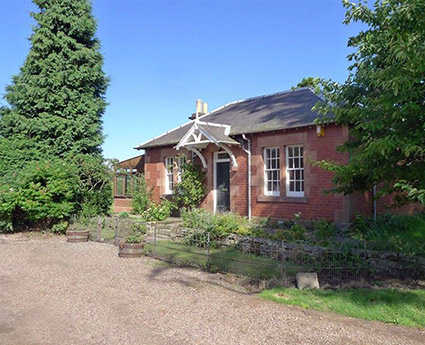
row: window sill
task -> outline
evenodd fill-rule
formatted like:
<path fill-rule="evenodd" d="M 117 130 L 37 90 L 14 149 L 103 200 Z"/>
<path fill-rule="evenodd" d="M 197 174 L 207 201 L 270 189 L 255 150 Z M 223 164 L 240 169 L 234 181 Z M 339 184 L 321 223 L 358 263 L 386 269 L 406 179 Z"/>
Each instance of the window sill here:
<path fill-rule="evenodd" d="M 274 196 L 258 196 L 257 198 L 257 202 L 265 202 L 284 203 L 308 203 L 308 198 L 306 197 L 296 197 L 278 196 L 280 197 Z"/>

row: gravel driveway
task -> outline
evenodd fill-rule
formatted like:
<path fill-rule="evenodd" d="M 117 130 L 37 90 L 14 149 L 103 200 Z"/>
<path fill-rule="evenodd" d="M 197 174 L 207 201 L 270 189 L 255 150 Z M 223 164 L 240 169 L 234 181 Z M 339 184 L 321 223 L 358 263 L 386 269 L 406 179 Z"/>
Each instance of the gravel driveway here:
<path fill-rule="evenodd" d="M 38 236 L 28 238 L 21 235 L 0 236 L 0 344 L 24 345 L 29 344 L 161 344 L 331 344 L 425 344 L 425 332 L 397 326 L 365 321 L 292 307 L 284 306 L 263 300 L 225 282 L 220 276 L 189 269 L 172 268 L 150 258 L 132 259 L 120 259 L 117 255 L 117 248 L 107 244 L 90 243 L 68 244 L 63 237 L 42 238 Z"/>

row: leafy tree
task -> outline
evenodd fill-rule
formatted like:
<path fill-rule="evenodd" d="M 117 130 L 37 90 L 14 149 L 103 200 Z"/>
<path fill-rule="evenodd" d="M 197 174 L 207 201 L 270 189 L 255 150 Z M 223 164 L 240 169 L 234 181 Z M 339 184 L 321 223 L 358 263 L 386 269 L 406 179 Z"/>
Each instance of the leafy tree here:
<path fill-rule="evenodd" d="M 92 217 L 101 214 L 109 214 L 111 210 L 111 206 L 113 201 L 113 190 L 112 183 L 114 171 L 104 163 L 101 157 L 97 156 L 80 154 L 72 158 L 69 162 L 69 164 L 74 165 L 78 179 L 79 201 L 79 206 L 78 210 L 83 216 Z"/>
<path fill-rule="evenodd" d="M 303 78 L 296 86 L 291 88 L 293 90 L 298 89 L 296 88 L 308 87 L 312 88 L 317 94 L 321 92 L 320 87 L 321 79 L 317 77 L 306 77 L 308 78 Z"/>
<path fill-rule="evenodd" d="M 108 83 L 102 68 L 103 62 L 99 42 L 95 36 L 96 22 L 91 13 L 92 9 L 90 3 L 86 0 L 63 1 L 59 0 L 32 0 L 38 7 L 39 11 L 31 14 L 37 23 L 30 38 L 31 49 L 18 75 L 14 75 L 12 84 L 7 87 L 5 98 L 10 106 L 0 110 L 0 126 L 1 148 L 6 146 L 13 149 L 8 152 L 1 150 L 0 156 L 1 166 L 9 171 L 25 165 L 28 160 L 52 155 L 64 158 L 80 154 L 100 155 L 103 138 L 101 118 L 106 106 L 104 97 Z M 30 154 L 26 152 L 31 147 Z"/>
<path fill-rule="evenodd" d="M 323 92 L 327 102 L 316 106 L 323 116 L 321 121 L 329 121 L 329 114 L 333 114 L 336 122 L 350 127 L 351 138 L 338 149 L 350 153 L 350 163 L 344 166 L 329 162 L 321 162 L 322 166 L 335 172 L 335 192 L 351 193 L 356 190 L 368 190 L 375 184 L 379 184 L 381 195 L 403 189 L 410 194 L 401 193 L 397 200 L 401 202 L 420 200 L 425 201 L 425 47 L 425 2 L 421 0 L 377 0 L 372 8 L 362 0 L 357 3 L 343 2 L 346 12 L 345 23 L 362 22 L 367 28 L 348 40 L 348 46 L 355 50 L 348 58 L 351 63 L 347 80 L 342 85 L 330 80 L 322 82 Z"/>

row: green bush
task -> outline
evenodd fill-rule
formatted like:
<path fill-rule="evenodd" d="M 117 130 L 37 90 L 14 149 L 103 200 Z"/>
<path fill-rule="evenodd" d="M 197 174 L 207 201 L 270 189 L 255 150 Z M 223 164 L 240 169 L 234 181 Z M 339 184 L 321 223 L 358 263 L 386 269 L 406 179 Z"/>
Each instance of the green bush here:
<path fill-rule="evenodd" d="M 243 236 L 249 236 L 253 230 L 259 228 L 254 226 L 256 224 L 251 224 L 246 218 L 234 213 L 220 213 L 216 214 L 202 209 L 191 209 L 193 210 L 182 209 L 181 214 L 184 226 L 193 229 L 206 231 L 211 233 L 211 239 L 216 240 L 223 239 L 231 234 L 235 234 Z"/>
<path fill-rule="evenodd" d="M 129 235 L 126 237 L 125 242 L 131 244 L 138 244 L 142 242 L 145 234 L 146 234 L 146 228 L 143 230 L 144 229 L 140 229 L 132 228 Z"/>
<path fill-rule="evenodd" d="M 402 252 L 411 255 L 425 255 L 425 215 L 421 214 L 415 215 L 401 215 L 385 214 L 377 217 L 376 222 L 372 217 L 358 216 L 350 229 L 350 236 L 355 239 L 368 242 L 369 246 L 377 250 L 384 250 Z"/>
<path fill-rule="evenodd" d="M 217 246 L 217 241 L 212 239 L 211 238 L 211 232 L 210 234 L 210 238 L 208 241 L 208 232 L 206 231 L 200 231 L 202 232 L 197 232 L 191 233 L 185 236 L 183 240 L 184 244 L 201 248 L 205 248 L 208 247 L 208 242 L 209 244 L 209 248 L 216 248 Z"/>
<path fill-rule="evenodd" d="M 321 219 L 315 222 L 314 223 L 314 228 L 316 237 L 320 240 L 327 240 L 334 237 L 337 231 L 336 226 L 329 221 L 325 219 Z"/>
<path fill-rule="evenodd" d="M 212 221 L 212 215 L 209 211 L 200 208 L 196 208 L 189 210 L 183 207 L 180 211 L 181 216 L 183 220 L 183 225 L 188 228 L 195 229 L 205 229 L 209 228 Z"/>
<path fill-rule="evenodd" d="M 66 221 L 64 221 L 53 225 L 52 228 L 52 232 L 56 234 L 65 234 L 67 229 L 69 225 L 70 224 Z"/>
<path fill-rule="evenodd" d="M 113 201 L 113 192 L 112 188 L 113 172 L 105 163 L 105 162 L 101 157 L 89 155 L 79 154 L 74 157 L 69 163 L 70 165 L 74 165 L 78 179 L 78 192 L 79 194 L 77 206 L 77 212 L 85 217 L 93 217 L 99 215 L 106 215 L 110 214 Z"/>
<path fill-rule="evenodd" d="M 173 203 L 179 208 L 184 208 L 193 209 L 199 206 L 201 202 L 205 195 L 205 189 L 204 182 L 205 174 L 198 165 L 191 163 L 184 163 L 182 166 L 181 181 L 177 183 L 174 189 L 173 199 Z"/>
<path fill-rule="evenodd" d="M 278 241 L 286 241 L 290 242 L 295 241 L 302 241 L 306 239 L 306 230 L 304 226 L 297 223 L 294 223 L 291 227 L 290 229 L 279 229 L 273 236 L 272 234 L 272 239 Z"/>
<path fill-rule="evenodd" d="M 128 219 L 130 216 L 128 212 L 122 212 L 120 213 L 119 213 L 118 217 L 122 219 Z"/>
<path fill-rule="evenodd" d="M 109 212 L 112 202 L 111 176 L 108 168 L 103 164 L 101 159 L 83 155 L 79 155 L 68 161 L 55 158 L 31 162 L 11 176 L 0 176 L 0 230 L 11 232 L 18 229 L 35 228 L 49 228 L 63 220 L 67 220 L 73 215 L 79 214 L 88 217 Z"/>
<path fill-rule="evenodd" d="M 38 227 L 45 228 L 68 218 L 78 210 L 78 198 L 80 194 L 79 188 L 78 177 L 74 166 L 63 162 L 59 160 L 48 161 L 34 162 L 29 164 L 16 176 L 16 180 L 9 184 L 4 184 L 0 186 L 0 224 L 5 231 L 12 231 L 17 228 L 32 227 Z"/>
<path fill-rule="evenodd" d="M 150 207 L 145 211 L 142 214 L 142 219 L 146 221 L 161 221 L 166 219 L 170 216 L 174 206 L 169 200 L 164 200 L 158 204 L 151 203 Z"/>
<path fill-rule="evenodd" d="M 143 234 L 141 235 L 145 235 L 147 233 L 147 229 L 146 225 L 142 223 L 137 223 L 135 222 L 131 224 L 131 230 Z"/>
<path fill-rule="evenodd" d="M 143 174 L 138 174 L 135 176 L 133 176 L 133 191 L 131 195 L 132 199 L 133 199 L 132 203 L 133 211 L 137 214 L 141 214 L 147 210 L 151 206 L 152 202 L 151 201 L 152 191 L 149 191 Z"/>

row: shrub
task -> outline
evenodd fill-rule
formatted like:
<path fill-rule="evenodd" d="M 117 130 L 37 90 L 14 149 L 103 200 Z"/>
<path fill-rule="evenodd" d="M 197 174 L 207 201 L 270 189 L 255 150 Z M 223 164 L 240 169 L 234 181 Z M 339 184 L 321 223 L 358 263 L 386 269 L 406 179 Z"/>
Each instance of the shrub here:
<path fill-rule="evenodd" d="M 197 208 L 189 210 L 183 207 L 180 211 L 181 216 L 183 220 L 183 225 L 188 228 L 195 229 L 205 229 L 209 228 L 212 221 L 211 213 L 203 209 L 197 209 Z"/>
<path fill-rule="evenodd" d="M 250 227 L 249 223 L 247 219 L 237 214 L 228 212 L 230 213 L 226 213 L 218 214 L 213 217 L 213 232 L 216 233 L 218 237 L 225 237 L 231 234 L 245 235 L 249 235 L 250 231 Z"/>
<path fill-rule="evenodd" d="M 78 177 L 74 166 L 58 160 L 34 162 L 27 165 L 16 177 L 15 182 L 8 184 L 3 184 L 0 188 L 0 219 L 3 230 L 12 231 L 17 228 L 24 227 L 48 227 L 65 219 L 69 218 L 78 208 L 78 198 L 80 194 L 78 187 Z"/>
<path fill-rule="evenodd" d="M 173 202 L 178 208 L 184 208 L 193 209 L 199 206 L 201 202 L 205 195 L 204 184 L 205 173 L 201 169 L 199 166 L 192 163 L 184 163 L 182 166 L 181 181 L 177 183 L 174 189 Z"/>
<path fill-rule="evenodd" d="M 287 242 L 296 241 L 301 241 L 306 239 L 306 230 L 304 226 L 297 223 L 294 223 L 291 227 L 290 229 L 279 229 L 272 237 L 273 240 L 280 241 L 289 241 Z"/>
<path fill-rule="evenodd" d="M 378 216 L 375 222 L 372 217 L 358 216 L 350 229 L 350 233 L 353 238 L 358 240 L 367 241 L 370 246 L 374 246 L 378 250 L 384 250 L 397 251 L 412 255 L 425 255 L 425 216 L 420 214 L 411 216 L 405 215 L 397 215 L 388 214 Z"/>
<path fill-rule="evenodd" d="M 145 234 L 147 233 L 147 229 L 146 225 L 142 223 L 132 222 L 130 226 L 130 229 L 129 234 L 126 238 L 124 242 L 132 244 L 137 244 L 142 242 Z"/>
<path fill-rule="evenodd" d="M 202 232 L 197 232 L 191 233 L 185 236 L 183 240 L 184 244 L 201 248 L 205 248 L 208 247 L 208 243 L 209 243 L 209 248 L 216 248 L 217 246 L 217 241 L 212 239 L 211 238 L 211 232 L 210 234 L 210 238 L 208 242 L 208 233 L 207 231 L 200 231 Z"/>
<path fill-rule="evenodd" d="M 336 226 L 329 221 L 325 219 L 321 219 L 315 222 L 314 223 L 314 230 L 316 231 L 316 235 L 318 239 L 322 240 L 326 240 L 331 238 L 335 236 L 336 232 Z"/>
<path fill-rule="evenodd" d="M 10 233 L 14 231 L 12 222 L 8 219 L 7 218 L 3 220 L 1 218 L 0 221 L 0 232 Z"/>
<path fill-rule="evenodd" d="M 151 206 L 152 202 L 151 201 L 152 191 L 149 191 L 143 174 L 136 174 L 133 178 L 133 191 L 131 195 L 133 200 L 132 205 L 134 213 L 141 214 L 147 210 Z"/>
<path fill-rule="evenodd" d="M 64 221 L 53 225 L 52 228 L 52 232 L 56 234 L 65 234 L 67 229 L 69 225 L 70 224 L 66 221 Z"/>
<path fill-rule="evenodd" d="M 143 234 L 141 235 L 145 235 L 147 232 L 147 228 L 145 224 L 139 223 L 132 223 L 131 226 L 131 230 Z"/>
<path fill-rule="evenodd" d="M 163 200 L 161 203 L 157 204 L 151 203 L 150 207 L 145 211 L 142 214 L 142 219 L 146 221 L 160 221 L 164 220 L 169 217 L 170 217 L 172 210 L 174 206 L 169 200 Z"/>
<path fill-rule="evenodd" d="M 142 242 L 143 241 L 144 233 L 142 233 L 136 230 L 132 230 L 128 236 L 126 237 L 125 242 L 131 244 L 138 244 Z"/>
<path fill-rule="evenodd" d="M 182 209 L 181 214 L 184 226 L 189 228 L 206 231 L 211 233 L 211 239 L 214 240 L 222 239 L 232 234 L 237 234 L 243 236 L 249 236 L 254 226 L 245 218 L 237 214 L 231 213 L 226 213 L 214 214 L 203 209 L 191 209 L 193 210 Z"/>
<path fill-rule="evenodd" d="M 113 200 L 112 189 L 113 171 L 107 166 L 105 161 L 99 156 L 79 154 L 72 159 L 69 164 L 74 165 L 76 170 L 78 179 L 79 195 L 77 206 L 78 213 L 85 217 L 93 217 L 99 215 L 105 215 L 110 214 Z"/>
<path fill-rule="evenodd" d="M 119 218 L 124 219 L 128 219 L 130 216 L 128 212 L 122 212 L 120 213 L 119 214 Z"/>

